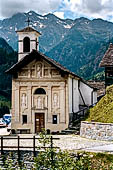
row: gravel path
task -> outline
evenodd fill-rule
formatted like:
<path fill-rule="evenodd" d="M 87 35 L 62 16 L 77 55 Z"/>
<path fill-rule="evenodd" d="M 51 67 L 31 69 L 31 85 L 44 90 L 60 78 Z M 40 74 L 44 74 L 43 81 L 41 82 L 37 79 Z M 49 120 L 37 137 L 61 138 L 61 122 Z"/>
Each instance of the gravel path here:
<path fill-rule="evenodd" d="M 102 152 L 104 151 L 113 153 L 113 142 L 109 141 L 111 142 L 105 141 L 100 141 L 88 139 L 83 138 L 77 135 L 55 135 L 52 137 L 56 138 L 60 138 L 60 140 L 54 140 L 54 146 L 59 147 L 63 150 L 68 150 L 72 151 L 81 150 L 94 151 L 98 151 Z M 11 137 L 15 138 L 15 136 L 9 136 L 5 137 L 7 136 L 3 137 L 8 139 L 6 140 L 4 140 L 3 145 L 6 146 L 17 146 L 17 139 L 9 139 L 7 138 Z M 31 146 L 32 148 L 33 144 L 33 140 L 31 139 L 23 140 L 22 138 L 20 141 L 20 146 Z M 30 134 L 31 135 L 19 135 L 20 137 L 25 138 L 30 138 L 28 137 L 32 138 L 34 136 Z M 39 143 L 37 139 L 36 142 L 36 146 L 39 146 Z M 40 136 L 36 136 L 34 137 L 38 137 Z M 1 141 L 0 144 L 1 146 Z"/>

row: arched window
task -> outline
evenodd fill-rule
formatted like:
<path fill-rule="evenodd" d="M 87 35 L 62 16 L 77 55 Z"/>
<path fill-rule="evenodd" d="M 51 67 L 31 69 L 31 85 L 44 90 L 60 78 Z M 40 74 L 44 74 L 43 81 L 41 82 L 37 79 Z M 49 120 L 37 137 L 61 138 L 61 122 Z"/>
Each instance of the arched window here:
<path fill-rule="evenodd" d="M 39 88 L 35 90 L 34 94 L 37 95 L 37 94 L 40 95 L 38 94 L 42 95 L 46 95 L 46 91 L 42 88 Z"/>
<path fill-rule="evenodd" d="M 23 52 L 30 52 L 30 38 L 29 37 L 25 37 L 23 41 Z"/>

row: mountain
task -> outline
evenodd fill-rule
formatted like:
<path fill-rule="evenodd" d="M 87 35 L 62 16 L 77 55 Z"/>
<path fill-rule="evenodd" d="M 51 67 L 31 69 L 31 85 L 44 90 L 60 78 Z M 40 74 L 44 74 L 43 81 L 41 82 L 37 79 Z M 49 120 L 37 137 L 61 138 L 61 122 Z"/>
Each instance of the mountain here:
<path fill-rule="evenodd" d="M 102 73 L 103 69 L 99 68 L 99 63 L 103 56 L 107 47 L 108 42 L 109 44 L 109 39 L 112 39 L 113 31 L 113 23 L 99 19 L 90 20 L 86 18 L 79 18 L 74 20 L 68 19 L 61 19 L 52 14 L 48 14 L 44 16 L 38 14 L 33 11 L 31 11 L 27 13 L 18 13 L 14 15 L 10 18 L 5 19 L 0 21 L 0 37 L 4 38 L 14 50 L 17 50 L 17 43 L 18 39 L 17 35 L 15 31 L 21 29 L 27 25 L 26 21 L 29 16 L 31 21 L 30 25 L 41 33 L 39 47 L 40 45 L 40 51 L 46 54 L 50 57 L 61 63 L 61 64 L 65 66 L 72 71 L 78 74 L 84 78 L 89 79 L 93 77 L 98 73 Z"/>
<path fill-rule="evenodd" d="M 99 19 L 94 20 L 90 21 L 90 20 L 84 18 L 80 18 L 80 19 L 75 20 L 75 25 L 70 29 L 68 33 L 61 42 L 48 52 L 46 53 L 48 56 L 52 56 L 53 58 L 54 59 L 62 64 L 72 71 L 75 72 L 81 76 L 86 79 L 89 79 L 93 77 L 93 76 L 104 69 L 100 68 L 99 69 L 99 64 L 108 46 L 109 40 L 109 32 L 112 33 L 113 31 L 113 24 L 103 20 Z"/>
<path fill-rule="evenodd" d="M 43 16 L 39 15 L 36 13 L 32 11 L 31 11 L 27 13 L 18 13 L 14 15 L 10 18 L 4 19 L 0 24 L 0 37 L 3 37 L 16 51 L 17 49 L 17 43 L 18 39 L 17 35 L 15 31 L 27 26 L 27 23 L 25 22 L 29 16 L 32 22 L 31 22 L 30 26 L 34 27 L 37 30 L 41 33 L 42 33 L 42 36 L 40 38 L 40 49 L 44 50 L 42 51 L 44 52 L 49 50 L 59 43 L 62 39 L 63 36 L 67 33 L 69 29 L 72 25 L 73 24 L 73 20 L 68 19 L 66 20 L 62 20 L 52 14 L 50 14 Z"/>
<path fill-rule="evenodd" d="M 9 98 L 11 94 L 11 77 L 10 75 L 6 75 L 5 71 L 9 68 L 15 63 L 17 62 L 17 52 L 14 52 L 14 51 L 3 38 L 0 38 L 0 96 L 3 95 L 4 95 L 4 96 Z"/>

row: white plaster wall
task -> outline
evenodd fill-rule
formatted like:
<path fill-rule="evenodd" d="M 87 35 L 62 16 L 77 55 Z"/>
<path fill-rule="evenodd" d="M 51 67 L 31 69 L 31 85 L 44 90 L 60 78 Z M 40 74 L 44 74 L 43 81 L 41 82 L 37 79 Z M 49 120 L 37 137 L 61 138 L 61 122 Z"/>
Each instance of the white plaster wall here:
<path fill-rule="evenodd" d="M 94 91 L 93 94 L 93 104 L 97 103 L 97 91 Z"/>
<path fill-rule="evenodd" d="M 69 89 L 69 113 L 72 113 L 72 78 L 69 77 L 68 79 Z"/>
<path fill-rule="evenodd" d="M 81 92 L 86 105 L 91 105 L 92 103 L 90 102 L 92 102 L 91 98 L 92 94 L 91 96 L 93 90 L 94 89 L 90 87 L 84 83 L 80 81 L 80 87 L 79 87 Z M 80 104 L 83 104 L 83 102 L 81 98 L 81 95 L 80 97 Z"/>
<path fill-rule="evenodd" d="M 78 80 L 75 80 L 74 78 L 73 83 L 73 108 L 74 112 L 77 112 L 79 109 L 79 97 L 78 84 Z"/>
<path fill-rule="evenodd" d="M 18 53 L 23 53 L 23 40 L 25 37 L 29 37 L 30 39 L 31 40 L 36 40 L 37 38 L 37 42 L 39 42 L 39 38 L 37 34 L 34 33 L 36 32 L 32 33 L 34 32 L 25 33 L 27 32 L 23 33 L 25 32 L 21 33 L 18 33 L 18 40 L 20 41 L 18 45 Z M 33 41 L 30 42 L 30 53 L 34 48 L 36 51 L 36 43 Z M 23 54 L 19 54 L 18 59 L 19 60 L 24 57 L 24 56 L 28 54 L 29 53 L 25 53 Z M 39 50 L 39 46 L 37 43 L 37 50 Z"/>
<path fill-rule="evenodd" d="M 97 91 L 93 91 L 95 90 L 86 84 L 80 81 L 80 90 L 81 92 L 86 105 L 91 105 L 96 103 L 97 101 Z M 80 100 L 80 104 L 84 104 L 80 95 L 79 94 Z M 93 101 L 92 99 L 93 97 Z"/>
<path fill-rule="evenodd" d="M 78 84 L 78 80 L 74 79 L 73 80 L 73 111 L 76 112 L 79 110 L 79 97 Z M 72 78 L 69 77 L 68 79 L 69 87 L 69 113 L 72 113 Z"/>

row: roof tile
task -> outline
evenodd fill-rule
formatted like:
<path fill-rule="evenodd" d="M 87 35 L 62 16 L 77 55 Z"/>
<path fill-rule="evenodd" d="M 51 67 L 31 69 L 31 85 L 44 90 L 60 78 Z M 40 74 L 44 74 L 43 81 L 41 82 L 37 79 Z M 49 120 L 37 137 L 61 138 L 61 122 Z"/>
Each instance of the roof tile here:
<path fill-rule="evenodd" d="M 112 66 L 113 66 L 113 45 L 111 42 L 110 44 L 107 51 L 106 52 L 103 57 L 102 61 L 101 61 L 99 66 L 101 67 Z"/>

